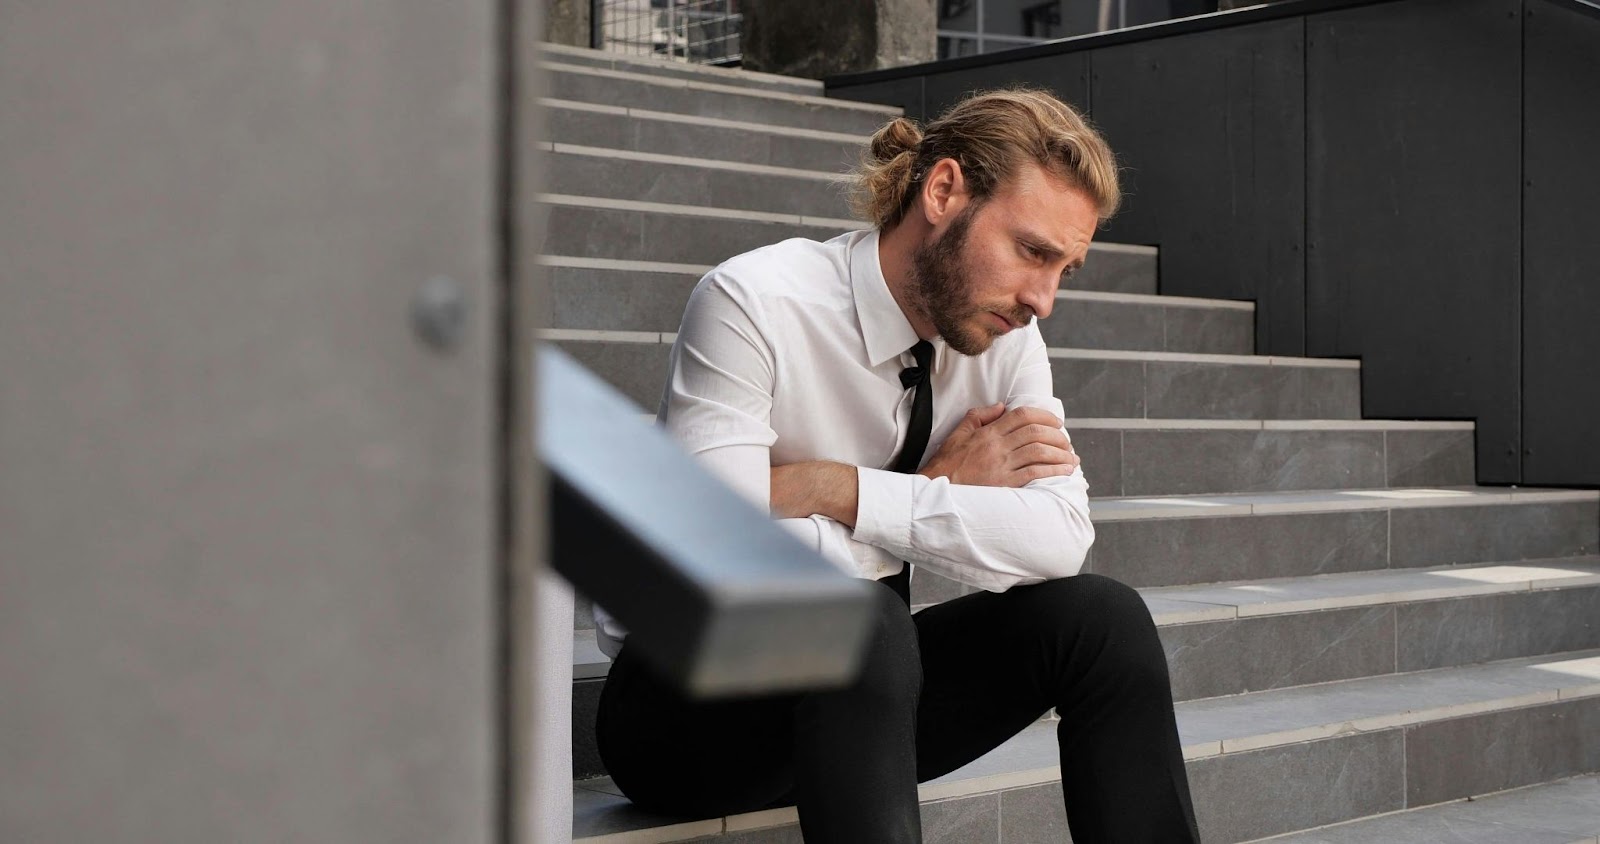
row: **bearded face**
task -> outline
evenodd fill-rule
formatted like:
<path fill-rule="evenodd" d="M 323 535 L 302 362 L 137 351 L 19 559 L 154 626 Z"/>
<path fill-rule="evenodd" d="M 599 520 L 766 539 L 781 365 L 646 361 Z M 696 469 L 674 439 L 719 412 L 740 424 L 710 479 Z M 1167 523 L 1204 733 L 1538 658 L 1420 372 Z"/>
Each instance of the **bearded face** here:
<path fill-rule="evenodd" d="M 973 299 L 977 270 L 969 257 L 968 238 L 973 217 L 983 203 L 973 203 L 963 210 L 939 238 L 920 245 L 913 256 L 912 277 L 908 288 L 912 304 L 934 327 L 950 348 L 964 355 L 975 356 L 987 350 L 996 338 L 1006 332 L 984 315 L 992 311 L 1019 325 L 1027 323 L 1034 316 L 1027 307 L 1019 304 L 1000 308 L 986 307 Z"/>

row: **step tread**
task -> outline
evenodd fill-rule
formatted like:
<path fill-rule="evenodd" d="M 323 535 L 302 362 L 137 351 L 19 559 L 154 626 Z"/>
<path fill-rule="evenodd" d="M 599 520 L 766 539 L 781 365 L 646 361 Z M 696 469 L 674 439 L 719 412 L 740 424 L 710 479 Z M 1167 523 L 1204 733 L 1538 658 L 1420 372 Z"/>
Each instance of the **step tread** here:
<path fill-rule="evenodd" d="M 1139 590 L 1158 626 L 1165 626 L 1328 610 L 1600 585 L 1600 554 L 1575 557 L 1515 562 L 1370 571 L 1189 586 L 1144 588 Z M 605 677 L 610 662 L 597 645 L 595 630 L 574 630 L 573 679 Z"/>
<path fill-rule="evenodd" d="M 1346 359 L 1279 356 L 1101 349 L 1085 349 L 1066 347 L 1049 347 L 1046 352 L 1051 359 L 1066 359 L 1227 365 L 1232 366 L 1265 366 L 1337 369 L 1360 369 L 1360 362 Z M 634 331 L 612 331 L 601 329 L 549 329 L 540 329 L 540 338 L 548 340 L 610 342 L 649 344 L 670 344 L 676 341 L 676 332 Z"/>
<path fill-rule="evenodd" d="M 1600 500 L 1600 490 L 1582 490 L 1465 486 L 1461 487 L 1358 489 L 1195 495 L 1149 496 L 1093 499 L 1091 505 L 1095 521 L 1121 521 L 1142 519 L 1286 514 L 1290 513 L 1458 506 L 1484 506 L 1541 503 L 1583 502 Z"/>
<path fill-rule="evenodd" d="M 1362 819 L 1336 825 L 1259 840 L 1279 844 L 1368 844 L 1375 841 L 1390 844 L 1434 844 L 1443 840 L 1463 844 L 1502 844 L 1513 841 L 1525 844 L 1600 844 L 1600 775 L 1587 775 L 1471 799 Z"/>
<path fill-rule="evenodd" d="M 847 111 L 877 114 L 888 118 L 902 115 L 904 110 L 898 107 L 822 96 L 734 85 L 719 81 L 673 77 L 569 63 L 548 59 L 540 61 L 540 69 L 551 74 L 569 74 L 608 78 L 636 84 L 692 90 L 709 94 L 750 97 Z"/>
<path fill-rule="evenodd" d="M 677 72 L 704 77 L 709 81 L 738 80 L 790 88 L 822 97 L 825 84 L 820 80 L 678 61 L 650 56 L 644 56 L 543 42 L 538 46 L 543 55 L 559 62 L 569 57 L 584 61 L 602 61 L 638 67 L 642 73 L 657 70 Z"/>
<path fill-rule="evenodd" d="M 627 117 L 639 120 L 649 120 L 673 123 L 685 123 L 750 132 L 798 137 L 857 146 L 863 145 L 870 139 L 869 135 L 726 118 L 647 109 L 634 106 L 622 106 L 543 96 L 539 101 L 540 107 L 592 112 Z"/>
<path fill-rule="evenodd" d="M 848 174 L 823 170 L 814 170 L 667 154 L 554 142 L 541 142 L 539 148 L 557 156 L 573 156 L 634 161 L 663 165 L 716 170 L 827 182 L 840 182 L 849 178 Z"/>
<path fill-rule="evenodd" d="M 1600 651 L 1579 651 L 1540 657 L 1352 680 L 1181 703 L 1175 708 L 1186 759 L 1198 759 L 1367 731 L 1388 729 L 1467 715 L 1600 695 Z M 1059 780 L 1059 760 L 1054 723 L 1041 720 L 984 756 L 952 773 L 919 786 L 919 797 L 927 801 L 1022 787 Z M 634 810 L 606 779 L 574 783 L 576 841 L 606 833 L 651 829 L 654 836 L 611 840 L 678 841 L 694 836 L 792 822 L 792 808 L 697 822 L 667 819 Z"/>
<path fill-rule="evenodd" d="M 1357 572 L 1194 586 L 1157 587 L 1140 590 L 1159 624 L 1240 618 L 1376 605 L 1595 585 L 1600 584 L 1600 554 L 1577 557 L 1530 561 Z"/>

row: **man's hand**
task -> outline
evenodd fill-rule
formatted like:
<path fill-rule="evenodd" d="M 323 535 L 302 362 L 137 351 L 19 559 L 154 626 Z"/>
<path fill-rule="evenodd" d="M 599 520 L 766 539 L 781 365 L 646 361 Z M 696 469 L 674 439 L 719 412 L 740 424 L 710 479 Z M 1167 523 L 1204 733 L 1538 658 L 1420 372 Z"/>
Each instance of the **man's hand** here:
<path fill-rule="evenodd" d="M 1048 411 L 1022 406 L 1007 412 L 1003 403 L 971 409 L 933 457 L 918 473 L 930 478 L 949 477 L 950 483 L 1013 488 L 1019 488 L 1034 480 L 1072 474 L 1080 462 L 1061 426 L 1061 421 Z"/>
<path fill-rule="evenodd" d="M 858 506 L 858 482 L 856 466 L 826 461 L 811 461 L 771 467 L 770 515 L 774 518 L 807 518 L 813 515 L 823 515 L 852 527 L 856 521 Z"/>

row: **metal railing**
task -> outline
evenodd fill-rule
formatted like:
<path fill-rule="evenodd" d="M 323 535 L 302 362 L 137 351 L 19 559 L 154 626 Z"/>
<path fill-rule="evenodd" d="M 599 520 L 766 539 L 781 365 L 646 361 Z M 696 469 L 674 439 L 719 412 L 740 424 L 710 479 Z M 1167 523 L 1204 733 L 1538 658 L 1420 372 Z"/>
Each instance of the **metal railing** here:
<path fill-rule="evenodd" d="M 550 476 L 550 559 L 555 570 L 630 630 L 628 642 L 660 672 L 693 696 L 749 694 L 844 685 L 855 676 L 870 622 L 871 586 L 836 569 L 707 472 L 660 429 L 640 421 L 636 406 L 559 350 L 545 345 L 538 350 L 537 451 Z"/>
<path fill-rule="evenodd" d="M 742 59 L 741 34 L 743 19 L 739 0 L 596 0 L 593 17 L 594 47 L 606 51 L 655 57 L 692 63 L 725 65 L 738 63 Z"/>

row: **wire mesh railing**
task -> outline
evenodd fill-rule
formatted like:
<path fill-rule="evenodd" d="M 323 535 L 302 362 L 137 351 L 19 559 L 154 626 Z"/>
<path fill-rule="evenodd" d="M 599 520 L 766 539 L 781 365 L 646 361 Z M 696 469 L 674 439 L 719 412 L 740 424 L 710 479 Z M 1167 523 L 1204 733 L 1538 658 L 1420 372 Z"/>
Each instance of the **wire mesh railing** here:
<path fill-rule="evenodd" d="M 594 8 L 594 47 L 611 52 L 649 56 L 691 63 L 726 65 L 739 63 L 742 57 L 740 37 L 743 19 L 739 0 L 596 0 Z"/>

